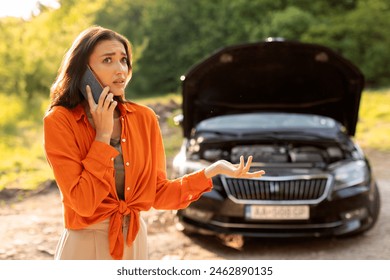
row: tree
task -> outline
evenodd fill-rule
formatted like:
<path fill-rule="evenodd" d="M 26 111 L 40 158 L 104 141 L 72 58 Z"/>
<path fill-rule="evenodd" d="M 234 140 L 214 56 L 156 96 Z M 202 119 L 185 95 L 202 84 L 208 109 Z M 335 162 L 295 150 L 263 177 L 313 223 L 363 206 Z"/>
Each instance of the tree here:
<path fill-rule="evenodd" d="M 360 0 L 357 4 L 355 8 L 347 13 L 336 15 L 326 22 L 312 26 L 304 36 L 304 41 L 314 42 L 327 45 L 334 49 L 357 65 L 365 75 L 367 84 L 373 86 L 390 85 L 390 71 L 388 67 L 390 60 L 390 54 L 388 51 L 390 48 L 390 3 L 383 0 Z"/>
<path fill-rule="evenodd" d="M 198 0 L 189 2 L 181 0 L 98 0 L 92 2 L 88 0 L 60 0 L 61 7 L 55 10 L 41 6 L 41 13 L 27 21 L 11 18 L 0 19 L 0 91 L 20 95 L 31 101 L 36 94 L 47 95 L 63 56 L 73 40 L 82 30 L 91 25 L 95 24 L 110 28 L 126 36 L 132 42 L 134 71 L 133 80 L 128 88 L 129 96 L 158 94 L 177 91 L 180 85 L 179 77 L 187 72 L 191 66 L 212 52 L 227 45 L 261 41 L 270 36 L 322 44 L 332 48 L 349 59 L 360 67 L 370 85 L 390 85 L 390 79 L 388 67 L 390 61 L 390 4 L 388 0 L 266 0 L 259 1 L 243 0 Z"/>
<path fill-rule="evenodd" d="M 5 18 L 0 20 L 0 92 L 18 95 L 23 95 L 25 85 L 23 68 L 24 62 L 24 49 L 20 42 L 22 33 L 25 23 L 23 20 L 15 18 Z"/>

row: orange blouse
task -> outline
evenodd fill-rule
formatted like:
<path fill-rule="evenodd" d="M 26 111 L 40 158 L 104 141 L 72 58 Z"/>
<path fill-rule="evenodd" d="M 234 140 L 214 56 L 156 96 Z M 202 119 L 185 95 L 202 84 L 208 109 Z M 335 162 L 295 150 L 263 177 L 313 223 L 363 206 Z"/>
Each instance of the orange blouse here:
<path fill-rule="evenodd" d="M 210 191 L 212 187 L 212 180 L 206 177 L 203 170 L 172 180 L 167 179 L 164 147 L 158 122 L 158 118 L 150 108 L 135 103 L 117 104 L 121 114 L 120 118 L 122 123 L 121 141 L 125 171 L 125 201 L 119 200 L 116 192 L 115 179 L 114 159 L 119 153 L 115 148 L 103 142 L 95 141 L 95 131 L 88 120 L 82 104 L 71 110 L 58 106 L 49 111 L 44 118 L 44 145 L 46 156 L 51 167 L 60 190 L 64 209 L 64 219 L 65 227 L 71 229 L 82 229 L 90 225 L 110 218 L 109 236 L 110 252 L 114 259 L 121 259 L 123 254 L 124 242 L 122 231 L 122 220 L 125 215 L 130 215 L 130 223 L 126 241 L 130 247 L 139 230 L 139 212 L 148 210 L 152 207 L 159 209 L 179 209 L 187 207 L 190 203 L 198 199 L 202 193 Z"/>

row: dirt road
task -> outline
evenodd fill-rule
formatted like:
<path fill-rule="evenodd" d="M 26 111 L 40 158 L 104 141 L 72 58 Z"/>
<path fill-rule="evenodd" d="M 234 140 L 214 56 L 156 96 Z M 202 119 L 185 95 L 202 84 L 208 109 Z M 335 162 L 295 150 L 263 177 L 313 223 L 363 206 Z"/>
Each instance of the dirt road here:
<path fill-rule="evenodd" d="M 309 239 L 299 240 L 277 240 L 259 239 L 245 240 L 244 245 L 240 244 L 240 240 L 233 240 L 228 244 L 216 237 L 204 236 L 198 236 L 188 237 L 178 230 L 174 212 L 168 211 L 152 211 L 142 214 L 148 224 L 149 238 L 149 253 L 150 259 L 268 259 L 300 259 L 361 259 L 365 260 L 378 259 L 390 259 L 390 153 L 383 153 L 376 151 L 368 151 L 367 154 L 370 159 L 379 184 L 382 200 L 382 208 L 378 222 L 374 228 L 363 235 L 352 238 Z M 52 259 L 58 239 L 62 231 L 62 212 L 59 193 L 55 186 L 46 186 L 37 194 L 31 196 L 19 202 L 14 202 L 8 205 L 4 201 L 0 208 L 0 259 L 33 260 L 31 259 L 47 260 Z"/>

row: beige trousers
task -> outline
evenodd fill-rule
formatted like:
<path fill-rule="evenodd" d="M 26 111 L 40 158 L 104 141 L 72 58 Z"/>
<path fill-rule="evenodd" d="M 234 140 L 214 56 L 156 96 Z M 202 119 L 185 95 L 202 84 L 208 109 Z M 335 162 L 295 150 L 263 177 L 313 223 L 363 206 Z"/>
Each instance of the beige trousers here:
<path fill-rule="evenodd" d="M 107 219 L 99 223 L 92 225 L 84 229 L 76 230 L 65 229 L 58 243 L 54 259 L 57 260 L 113 260 L 109 252 L 109 241 L 108 237 L 109 219 Z M 123 260 L 143 260 L 148 259 L 147 236 L 147 231 L 146 224 L 140 216 L 140 228 L 136 238 L 131 247 L 127 246 L 125 241 L 124 249 Z M 129 218 L 127 215 L 123 220 L 123 235 L 127 237 Z"/>

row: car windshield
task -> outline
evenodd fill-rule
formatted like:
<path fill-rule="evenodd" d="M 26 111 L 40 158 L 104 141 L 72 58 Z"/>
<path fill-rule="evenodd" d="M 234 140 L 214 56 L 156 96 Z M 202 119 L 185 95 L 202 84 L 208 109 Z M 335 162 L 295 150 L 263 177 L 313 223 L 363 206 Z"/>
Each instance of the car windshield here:
<path fill-rule="evenodd" d="M 310 128 L 313 129 L 331 129 L 336 127 L 336 121 L 327 117 L 315 115 L 297 114 L 275 113 L 253 113 L 251 114 L 244 114 L 228 115 L 211 118 L 203 121 L 198 124 L 197 129 L 198 131 L 207 130 L 211 131 L 214 130 L 226 130 L 224 129 L 232 130 L 236 129 L 241 130 L 251 129 L 252 130 L 270 130 L 297 129 L 295 128 L 304 129 Z"/>

